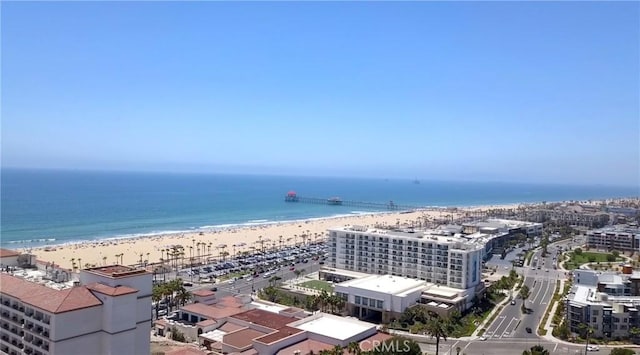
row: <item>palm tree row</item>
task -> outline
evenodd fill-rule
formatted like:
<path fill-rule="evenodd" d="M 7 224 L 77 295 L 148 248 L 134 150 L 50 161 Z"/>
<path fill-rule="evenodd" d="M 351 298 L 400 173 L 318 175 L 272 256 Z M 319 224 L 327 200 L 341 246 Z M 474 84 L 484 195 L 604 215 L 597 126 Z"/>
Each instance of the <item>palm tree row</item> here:
<path fill-rule="evenodd" d="M 171 312 L 174 306 L 182 305 L 183 306 L 192 299 L 192 294 L 183 285 L 182 279 L 178 278 L 171 281 L 153 286 L 152 300 L 155 304 L 156 318 L 158 318 L 159 306 L 161 301 L 165 301 L 168 308 L 168 312 Z"/>
<path fill-rule="evenodd" d="M 332 313 L 339 313 L 344 307 L 346 303 L 344 299 L 336 294 L 329 294 L 326 290 L 322 290 L 320 294 L 316 295 L 313 299 L 312 304 L 323 312 L 325 312 L 328 310 Z"/>

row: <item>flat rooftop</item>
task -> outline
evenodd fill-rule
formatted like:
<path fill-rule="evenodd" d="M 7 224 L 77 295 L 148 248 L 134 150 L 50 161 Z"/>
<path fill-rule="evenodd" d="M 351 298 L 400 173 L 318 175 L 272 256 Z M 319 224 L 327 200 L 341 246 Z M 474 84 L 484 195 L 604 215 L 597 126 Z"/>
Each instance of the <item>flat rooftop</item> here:
<path fill-rule="evenodd" d="M 455 297 L 460 294 L 464 290 L 452 288 L 445 286 L 430 284 L 431 286 L 422 293 L 429 295 L 450 299 Z"/>
<path fill-rule="evenodd" d="M 351 318 L 345 318 L 323 313 L 319 313 L 319 314 L 303 319 L 289 325 L 292 327 L 338 340 L 345 340 L 376 328 L 376 325 L 364 322 Z"/>
<path fill-rule="evenodd" d="M 419 289 L 428 286 L 426 282 L 422 280 L 403 277 L 390 275 L 367 275 L 369 276 L 343 282 L 337 285 L 339 287 L 348 287 L 393 294 L 396 295 L 401 295 L 407 292 Z"/>
<path fill-rule="evenodd" d="M 113 278 L 126 277 L 130 276 L 144 274 L 148 272 L 144 269 L 140 269 L 122 265 L 110 265 L 108 266 L 104 266 L 85 269 L 83 271 L 94 273 Z"/>

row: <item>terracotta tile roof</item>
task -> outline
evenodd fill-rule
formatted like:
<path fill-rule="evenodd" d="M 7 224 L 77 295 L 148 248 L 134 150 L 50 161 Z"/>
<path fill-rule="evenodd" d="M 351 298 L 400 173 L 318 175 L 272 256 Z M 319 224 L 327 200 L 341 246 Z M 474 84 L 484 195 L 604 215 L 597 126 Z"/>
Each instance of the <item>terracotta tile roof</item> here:
<path fill-rule="evenodd" d="M 307 354 L 312 351 L 317 354 L 324 350 L 330 350 L 334 348 L 334 345 L 314 340 L 309 339 L 293 344 L 280 350 L 275 354 L 280 355 L 286 355 Z"/>
<path fill-rule="evenodd" d="M 9 249 L 6 249 L 0 248 L 0 258 L 8 257 L 17 256 L 21 255 L 21 253 L 17 251 Z"/>
<path fill-rule="evenodd" d="M 255 340 L 266 344 L 270 344 L 296 334 L 303 332 L 303 330 L 286 326 L 281 328 L 276 332 L 271 333 L 256 339 Z"/>
<path fill-rule="evenodd" d="M 89 290 L 111 296 L 118 296 L 130 294 L 139 292 L 135 289 L 130 287 L 125 286 L 121 286 L 113 287 L 99 283 L 93 283 L 86 286 Z"/>
<path fill-rule="evenodd" d="M 209 319 L 196 323 L 196 325 L 202 327 L 206 327 L 208 326 L 217 324 L 217 321 L 212 319 Z"/>
<path fill-rule="evenodd" d="M 193 313 L 200 315 L 205 318 L 210 319 L 218 320 L 219 319 L 228 317 L 245 311 L 241 308 L 231 307 L 219 307 L 216 305 L 208 305 L 200 303 L 192 303 L 194 304 L 189 304 L 181 308 L 181 310 L 186 312 Z"/>
<path fill-rule="evenodd" d="M 253 309 L 244 312 L 233 315 L 231 318 L 236 319 L 255 324 L 270 328 L 276 330 L 284 327 L 288 324 L 293 322 L 298 319 L 277 314 L 259 309 Z"/>
<path fill-rule="evenodd" d="M 194 348 L 192 347 L 186 347 L 184 348 L 180 348 L 171 350 L 164 353 L 166 355 L 207 355 L 207 352 L 202 351 Z"/>
<path fill-rule="evenodd" d="M 200 289 L 202 290 L 197 290 L 192 292 L 192 293 L 194 296 L 205 297 L 212 296 L 216 294 L 213 291 L 204 289 Z"/>
<path fill-rule="evenodd" d="M 231 296 L 227 296 L 222 298 L 218 300 L 217 304 L 222 306 L 229 307 L 242 307 L 243 303 L 235 297 Z"/>
<path fill-rule="evenodd" d="M 149 273 L 143 269 L 139 269 L 127 266 L 121 265 L 110 265 L 108 266 L 103 266 L 85 269 L 83 269 L 84 271 L 98 274 L 104 276 L 115 278 L 125 277 L 142 274 Z"/>
<path fill-rule="evenodd" d="M 361 351 L 370 351 L 374 350 L 373 348 L 374 344 L 378 344 L 378 342 L 383 342 L 387 340 L 392 338 L 392 335 L 387 334 L 385 333 L 379 332 L 367 338 L 362 340 L 359 342 Z"/>
<path fill-rule="evenodd" d="M 102 305 L 102 302 L 85 287 L 81 286 L 73 287 L 62 290 L 57 290 L 7 274 L 3 273 L 0 276 L 1 292 L 18 299 L 25 303 L 41 309 L 51 313 L 61 313 L 91 307 Z"/>
<path fill-rule="evenodd" d="M 252 344 L 253 339 L 260 337 L 267 333 L 252 329 L 248 328 L 244 328 L 228 334 L 223 336 L 223 343 L 238 349 L 242 349 Z"/>
<path fill-rule="evenodd" d="M 221 331 L 225 331 L 223 332 L 229 333 L 233 332 L 237 330 L 245 328 L 246 327 L 242 326 L 228 322 L 225 323 L 225 324 L 218 328 Z"/>

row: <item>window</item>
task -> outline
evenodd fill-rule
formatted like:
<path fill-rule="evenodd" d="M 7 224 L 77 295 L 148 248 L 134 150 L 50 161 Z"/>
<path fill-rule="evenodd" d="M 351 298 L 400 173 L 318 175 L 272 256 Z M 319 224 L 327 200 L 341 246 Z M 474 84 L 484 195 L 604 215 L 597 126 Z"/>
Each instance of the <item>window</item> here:
<path fill-rule="evenodd" d="M 598 310 L 594 310 L 593 309 L 592 314 L 595 316 L 599 315 L 599 311 Z"/>
<path fill-rule="evenodd" d="M 361 304 L 365 306 L 369 305 L 368 304 L 368 298 L 366 297 L 362 297 L 362 302 Z"/>
<path fill-rule="evenodd" d="M 369 306 L 371 307 L 375 307 L 376 305 L 376 300 L 372 299 L 369 299 Z"/>
<path fill-rule="evenodd" d="M 361 297 L 359 296 L 355 296 L 355 304 L 361 304 Z"/>
<path fill-rule="evenodd" d="M 592 323 L 597 323 L 597 318 L 596 317 L 592 317 Z"/>
<path fill-rule="evenodd" d="M 382 309 L 383 307 L 383 301 L 379 300 L 377 300 L 377 308 Z"/>

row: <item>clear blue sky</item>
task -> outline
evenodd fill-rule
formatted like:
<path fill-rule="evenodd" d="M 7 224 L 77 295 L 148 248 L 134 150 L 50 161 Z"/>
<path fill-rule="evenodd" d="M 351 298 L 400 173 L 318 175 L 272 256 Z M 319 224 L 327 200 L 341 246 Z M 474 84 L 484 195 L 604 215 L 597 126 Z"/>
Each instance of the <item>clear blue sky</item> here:
<path fill-rule="evenodd" d="M 17 167 L 268 173 L 441 179 L 638 185 L 640 170 L 640 3 L 472 2 L 231 3 L 223 2 L 2 2 L 2 166 Z"/>

